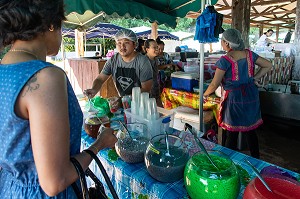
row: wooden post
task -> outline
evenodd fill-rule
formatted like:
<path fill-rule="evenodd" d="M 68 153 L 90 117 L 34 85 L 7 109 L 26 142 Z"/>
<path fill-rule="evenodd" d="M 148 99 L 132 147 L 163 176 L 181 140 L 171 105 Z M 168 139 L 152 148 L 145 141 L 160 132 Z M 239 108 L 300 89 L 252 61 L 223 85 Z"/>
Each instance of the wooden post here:
<path fill-rule="evenodd" d="M 264 25 L 262 24 L 260 24 L 259 29 L 259 37 L 263 35 L 264 31 L 263 32 Z"/>
<path fill-rule="evenodd" d="M 296 49 L 295 62 L 292 73 L 293 75 L 293 77 L 291 78 L 295 79 L 300 80 L 300 0 L 297 0 L 296 13 L 295 31 L 294 46 L 295 44 Z"/>
<path fill-rule="evenodd" d="M 83 57 L 84 55 L 84 32 L 81 32 L 76 29 L 75 30 L 75 50 L 77 57 Z"/>
<path fill-rule="evenodd" d="M 244 40 L 245 46 L 247 49 L 249 46 L 249 40 L 250 20 L 250 12 L 251 0 L 233 0 L 232 3 L 232 25 L 231 23 L 232 28 L 238 29 L 241 32 L 243 40 Z"/>
<path fill-rule="evenodd" d="M 158 35 L 158 30 L 157 32 L 158 26 L 159 25 L 155 22 L 154 21 L 151 25 L 151 39 L 155 39 L 154 40 L 156 39 Z"/>
<path fill-rule="evenodd" d="M 276 29 L 276 42 L 278 42 L 279 36 L 279 26 L 277 24 Z"/>

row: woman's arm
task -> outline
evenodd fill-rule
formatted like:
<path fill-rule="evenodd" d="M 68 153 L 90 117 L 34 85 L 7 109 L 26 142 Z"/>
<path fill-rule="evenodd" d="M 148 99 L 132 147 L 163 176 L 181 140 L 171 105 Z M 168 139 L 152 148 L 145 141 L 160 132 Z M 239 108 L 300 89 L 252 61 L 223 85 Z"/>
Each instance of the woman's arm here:
<path fill-rule="evenodd" d="M 256 74 L 254 75 L 254 79 L 257 80 L 258 80 L 266 74 L 272 67 L 272 63 L 266 59 L 261 57 L 258 57 L 258 58 L 255 63 L 257 65 L 260 67 Z"/>
<path fill-rule="evenodd" d="M 203 95 L 203 97 L 207 97 L 217 89 L 221 82 L 225 74 L 225 71 L 221 70 L 217 68 L 213 79 L 211 83 L 209 85 L 207 89 Z"/>
<path fill-rule="evenodd" d="M 93 82 L 92 88 L 90 89 L 86 89 L 84 92 L 84 94 L 90 98 L 93 98 L 101 88 L 103 84 L 109 77 L 109 75 L 105 75 L 104 73 L 100 73 L 97 77 Z"/>
<path fill-rule="evenodd" d="M 141 82 L 141 92 L 146 92 L 150 93 L 153 83 L 153 81 L 151 78 L 150 80 L 143 82 Z"/>
<path fill-rule="evenodd" d="M 266 38 L 266 41 L 269 43 L 275 43 L 277 42 L 268 38 Z"/>
<path fill-rule="evenodd" d="M 63 71 L 57 68 L 51 67 L 43 70 L 36 75 L 34 84 L 37 85 L 35 90 L 32 90 L 24 88 L 20 96 L 19 102 L 21 107 L 26 110 L 25 115 L 27 114 L 30 124 L 30 128 L 32 147 L 34 159 L 38 174 L 40 184 L 43 190 L 50 196 L 54 196 L 64 190 L 78 178 L 76 171 L 73 165 L 70 161 L 70 128 L 68 112 L 68 102 L 66 76 Z M 75 156 L 79 161 L 83 168 L 86 169 L 92 160 L 88 154 L 81 153 Z M 113 142 L 109 139 L 106 146 L 98 140 L 93 144 L 100 150 Z M 98 152 L 96 150 L 91 148 L 94 152 Z M 113 136 L 111 132 L 110 138 Z"/>

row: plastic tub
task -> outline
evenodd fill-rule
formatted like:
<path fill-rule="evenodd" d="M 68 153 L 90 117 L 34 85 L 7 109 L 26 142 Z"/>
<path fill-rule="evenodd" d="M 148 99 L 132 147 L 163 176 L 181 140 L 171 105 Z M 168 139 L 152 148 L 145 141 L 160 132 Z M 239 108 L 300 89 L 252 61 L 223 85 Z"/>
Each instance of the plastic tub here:
<path fill-rule="evenodd" d="M 173 123 L 174 113 L 164 113 L 164 109 L 157 107 L 158 112 L 159 114 L 159 118 L 155 120 L 151 120 L 144 118 L 143 118 L 139 115 L 133 114 L 131 113 L 131 109 L 128 109 L 124 110 L 125 115 L 127 124 L 128 123 L 134 123 L 136 122 L 146 124 L 150 133 L 151 137 L 160 134 L 164 131 L 164 125 L 162 124 L 162 120 L 168 117 L 172 118 L 171 119 L 171 122 L 167 124 L 170 126 L 170 125 L 173 126 Z"/>
<path fill-rule="evenodd" d="M 184 72 L 191 73 L 199 73 L 200 68 L 198 67 L 200 66 L 184 66 Z"/>
<path fill-rule="evenodd" d="M 190 67 L 199 67 L 199 59 L 197 58 L 188 58 L 186 59 L 187 63 L 187 66 Z"/>

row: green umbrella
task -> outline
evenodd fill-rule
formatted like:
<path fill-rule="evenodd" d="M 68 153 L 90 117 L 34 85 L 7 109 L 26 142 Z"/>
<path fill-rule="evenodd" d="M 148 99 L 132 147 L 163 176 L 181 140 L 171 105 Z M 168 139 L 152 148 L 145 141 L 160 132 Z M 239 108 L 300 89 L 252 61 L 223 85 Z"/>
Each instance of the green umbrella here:
<path fill-rule="evenodd" d="M 165 24 L 171 27 L 175 28 L 176 24 L 176 17 L 183 17 L 190 11 L 199 11 L 201 6 L 201 0 L 132 0 L 65 0 L 67 19 L 65 26 L 71 28 L 86 29 L 94 25 L 100 21 L 105 23 L 105 19 L 112 17 L 119 17 L 145 19 L 149 20 L 151 22 L 156 22 L 159 24 Z M 218 0 L 211 0 L 211 4 L 215 4 Z"/>

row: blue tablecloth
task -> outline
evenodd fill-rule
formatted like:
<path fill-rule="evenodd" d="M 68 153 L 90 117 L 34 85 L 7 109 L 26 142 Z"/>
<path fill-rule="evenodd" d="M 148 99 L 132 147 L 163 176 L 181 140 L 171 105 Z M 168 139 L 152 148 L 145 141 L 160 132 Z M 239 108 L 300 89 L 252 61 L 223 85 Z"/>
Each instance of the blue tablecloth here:
<path fill-rule="evenodd" d="M 111 154 L 115 154 L 111 149 L 106 149 L 99 152 L 98 156 L 103 164 L 120 198 L 125 199 L 131 198 L 146 199 L 177 199 L 188 198 L 188 195 L 185 189 L 183 179 L 172 183 L 162 183 L 152 178 L 147 171 L 144 163 L 132 164 L 126 163 L 119 158 L 112 158 Z M 240 166 L 250 174 L 251 179 L 255 177 L 255 175 L 251 168 L 244 162 L 245 157 L 259 170 L 263 169 L 263 168 L 272 164 L 259 160 L 238 152 L 229 149 L 220 145 L 201 139 L 206 148 L 206 149 L 220 151 L 229 156 L 236 164 Z M 189 149 L 190 155 L 200 150 L 191 135 L 184 132 L 173 131 L 173 133 L 184 137 L 185 142 Z M 83 129 L 82 134 L 82 150 L 90 146 L 94 139 L 88 136 Z M 91 170 L 95 172 L 105 186 L 106 184 L 100 171 L 94 162 L 90 166 Z M 245 187 L 242 183 L 238 198 L 242 198 Z M 297 178 L 299 178 L 299 174 L 283 168 L 281 168 Z M 112 128 L 118 128 L 113 122 Z M 109 188 L 106 188 L 109 196 Z"/>

